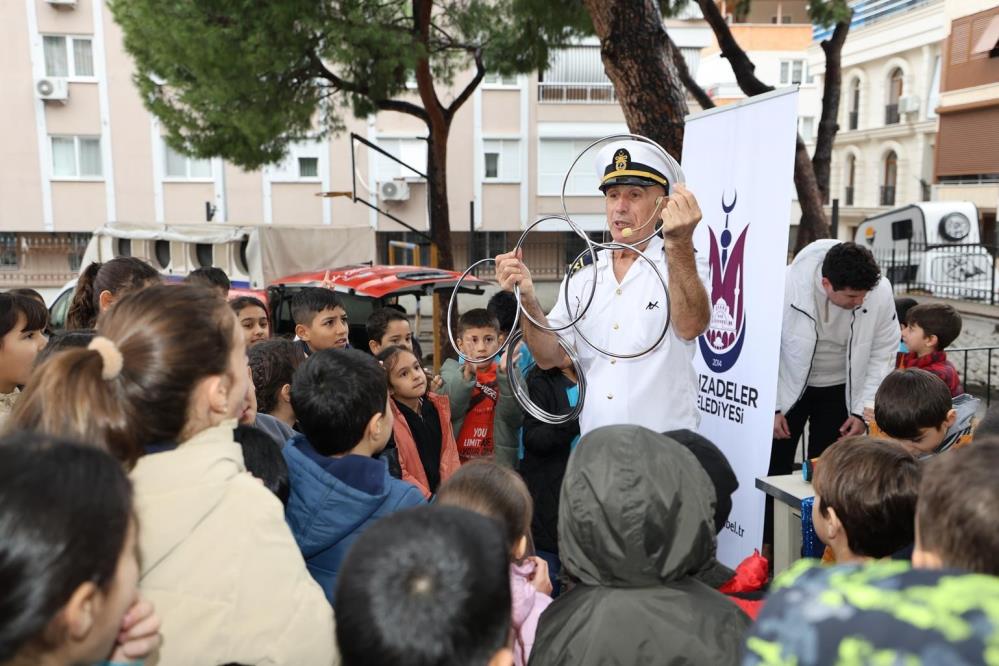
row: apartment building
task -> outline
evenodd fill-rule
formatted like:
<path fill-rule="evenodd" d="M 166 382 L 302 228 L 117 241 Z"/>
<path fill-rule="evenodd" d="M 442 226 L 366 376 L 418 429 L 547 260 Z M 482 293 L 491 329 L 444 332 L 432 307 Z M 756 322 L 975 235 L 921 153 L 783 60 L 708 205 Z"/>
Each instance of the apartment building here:
<path fill-rule="evenodd" d="M 91 230 L 111 222 L 354 226 L 367 223 L 379 232 L 379 261 L 430 261 L 425 247 L 417 254 L 404 248 L 423 240 L 396 222 L 342 195 L 356 188 L 359 196 L 418 230 L 427 230 L 426 184 L 420 175 L 350 139 L 352 132 L 423 172 L 426 158 L 425 127 L 411 116 L 388 112 L 362 119 L 347 118 L 347 132 L 330 140 L 294 145 L 283 163 L 248 173 L 221 159 L 198 160 L 179 154 L 165 144 L 159 122 L 145 110 L 131 81 L 133 67 L 111 13 L 101 0 L 13 0 L 0 4 L 0 23 L 5 131 L 0 164 L 0 289 L 23 285 L 54 287 L 75 276 Z M 454 118 L 449 144 L 448 187 L 456 265 L 512 248 L 522 230 L 541 217 L 563 214 L 562 191 L 567 168 L 576 155 L 599 137 L 628 131 L 612 87 L 604 72 L 596 39 L 582 41 L 555 54 L 546 72 L 510 77 L 488 76 Z M 751 55 L 762 54 L 769 83 L 811 85 L 801 35 L 808 32 L 803 0 L 754 0 L 754 13 L 736 26 L 752 44 Z M 731 70 L 718 56 L 712 33 L 693 5 L 688 13 L 668 22 L 668 29 L 699 81 L 718 94 Z M 541 279 L 557 279 L 584 244 L 557 221 L 545 221 L 528 240 L 524 252 Z M 604 229 L 603 200 L 593 184 L 593 153 L 582 158 L 565 183 L 566 209 L 583 229 L 597 235 Z M 454 84 L 457 91 L 471 74 L 465 73 Z"/>
<path fill-rule="evenodd" d="M 930 200 L 940 100 L 941 47 L 947 28 L 944 0 L 861 0 L 851 3 L 854 12 L 851 27 L 842 51 L 842 89 L 838 120 L 839 126 L 833 149 L 830 184 L 831 199 L 839 200 L 839 231 L 842 238 L 852 238 L 856 228 L 864 218 L 908 203 Z M 824 55 L 818 43 L 832 31 L 816 29 L 814 45 L 809 49 L 809 64 L 818 76 L 824 72 Z"/>
<path fill-rule="evenodd" d="M 933 196 L 939 200 L 968 200 L 975 203 L 980 213 L 983 243 L 999 246 L 999 232 L 996 225 L 996 208 L 999 201 L 999 5 L 989 0 L 947 0 L 946 5 L 949 31 L 942 52 L 943 63 L 939 101 L 939 130 L 934 165 Z"/>

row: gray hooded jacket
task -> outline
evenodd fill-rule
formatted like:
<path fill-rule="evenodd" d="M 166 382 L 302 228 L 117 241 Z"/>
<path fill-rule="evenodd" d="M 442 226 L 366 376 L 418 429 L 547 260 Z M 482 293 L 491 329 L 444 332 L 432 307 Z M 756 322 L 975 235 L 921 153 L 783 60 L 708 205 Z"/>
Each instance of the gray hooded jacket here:
<path fill-rule="evenodd" d="M 637 426 L 610 426 L 597 429 L 583 438 L 569 462 L 561 491 L 558 532 L 563 566 L 581 583 L 557 600 L 541 616 L 530 666 L 568 665 L 701 664 L 737 664 L 749 619 L 731 600 L 694 577 L 715 562 L 716 540 L 713 524 L 715 496 L 710 478 L 689 450 L 668 437 Z"/>

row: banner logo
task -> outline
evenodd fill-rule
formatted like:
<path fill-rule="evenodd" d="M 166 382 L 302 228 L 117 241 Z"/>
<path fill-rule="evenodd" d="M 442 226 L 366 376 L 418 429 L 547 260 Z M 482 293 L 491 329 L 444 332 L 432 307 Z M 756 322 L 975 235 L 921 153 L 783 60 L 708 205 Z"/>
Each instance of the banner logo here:
<path fill-rule="evenodd" d="M 714 229 L 709 226 L 710 239 L 709 272 L 711 288 L 711 315 L 708 329 L 699 339 L 700 348 L 706 364 L 713 372 L 722 373 L 733 367 L 739 357 L 745 337 L 745 321 L 743 279 L 744 249 L 749 225 L 745 226 L 733 246 L 733 235 L 729 228 L 729 217 L 736 205 L 738 195 L 734 191 L 732 203 L 726 205 L 723 194 L 721 204 L 725 217 L 725 227 L 717 238 Z"/>

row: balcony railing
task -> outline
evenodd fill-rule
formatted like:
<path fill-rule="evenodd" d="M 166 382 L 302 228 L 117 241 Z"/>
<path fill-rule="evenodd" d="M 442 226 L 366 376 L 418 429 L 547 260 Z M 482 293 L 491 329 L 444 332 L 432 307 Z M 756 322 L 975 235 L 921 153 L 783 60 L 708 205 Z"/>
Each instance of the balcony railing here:
<path fill-rule="evenodd" d="M 538 102 L 545 104 L 617 104 L 617 98 L 613 85 L 609 83 L 604 84 L 600 83 L 587 84 L 540 82 L 538 86 Z"/>
<path fill-rule="evenodd" d="M 885 206 L 895 206 L 895 186 L 881 186 L 880 191 L 880 205 Z"/>
<path fill-rule="evenodd" d="M 844 198 L 846 206 L 854 206 L 854 187 L 850 186 L 845 188 L 845 196 Z"/>
<path fill-rule="evenodd" d="M 885 108 L 885 125 L 899 124 L 900 118 L 898 104 L 888 104 Z"/>
<path fill-rule="evenodd" d="M 858 124 L 859 117 L 859 113 L 856 111 L 850 111 L 848 118 L 848 130 L 854 130 L 858 129 L 859 123 Z"/>

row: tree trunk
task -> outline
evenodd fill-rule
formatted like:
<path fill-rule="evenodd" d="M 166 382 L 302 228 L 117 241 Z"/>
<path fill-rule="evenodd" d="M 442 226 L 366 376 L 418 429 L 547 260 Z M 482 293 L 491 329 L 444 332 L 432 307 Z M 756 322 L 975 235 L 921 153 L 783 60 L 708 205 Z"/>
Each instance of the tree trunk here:
<path fill-rule="evenodd" d="M 656 141 L 678 160 L 681 156 L 685 115 L 687 111 L 685 94 L 676 67 L 667 47 L 667 37 L 658 3 L 653 0 L 584 0 L 584 4 L 591 17 L 595 31 L 600 40 L 602 60 L 607 74 L 613 84 L 630 131 Z"/>
<path fill-rule="evenodd" d="M 797 138 L 794 168 L 794 181 L 802 214 L 798 230 L 798 241 L 795 246 L 795 252 L 806 244 L 820 238 L 827 238 L 829 234 L 829 225 L 823 207 L 823 197 L 819 190 L 813 165 L 800 134 Z M 749 97 L 773 90 L 772 86 L 766 85 L 755 76 L 755 66 L 735 39 L 728 25 L 713 0 L 697 0 L 702 13 L 714 32 L 723 56 L 729 61 L 741 90 Z"/>
<path fill-rule="evenodd" d="M 842 68 L 841 63 L 841 53 L 850 25 L 851 18 L 847 17 L 844 21 L 837 23 L 830 39 L 820 42 L 825 55 L 825 72 L 823 82 L 822 110 L 817 132 L 815 149 L 812 162 L 818 187 L 824 201 L 829 200 L 831 159 L 834 140 L 839 128 L 837 120 L 841 91 Z"/>
<path fill-rule="evenodd" d="M 447 164 L 447 145 L 451 122 L 445 121 L 428 125 L 427 173 L 428 177 L 427 191 L 431 238 L 437 249 L 437 260 L 436 267 L 452 271 L 454 266 L 449 217 L 446 162 Z"/>
<path fill-rule="evenodd" d="M 694 97 L 702 109 L 714 108 L 716 105 L 709 95 L 699 85 L 691 74 L 681 51 L 675 44 L 671 38 L 667 35 L 667 41 L 670 54 L 678 73 L 680 79 L 689 93 Z"/>

